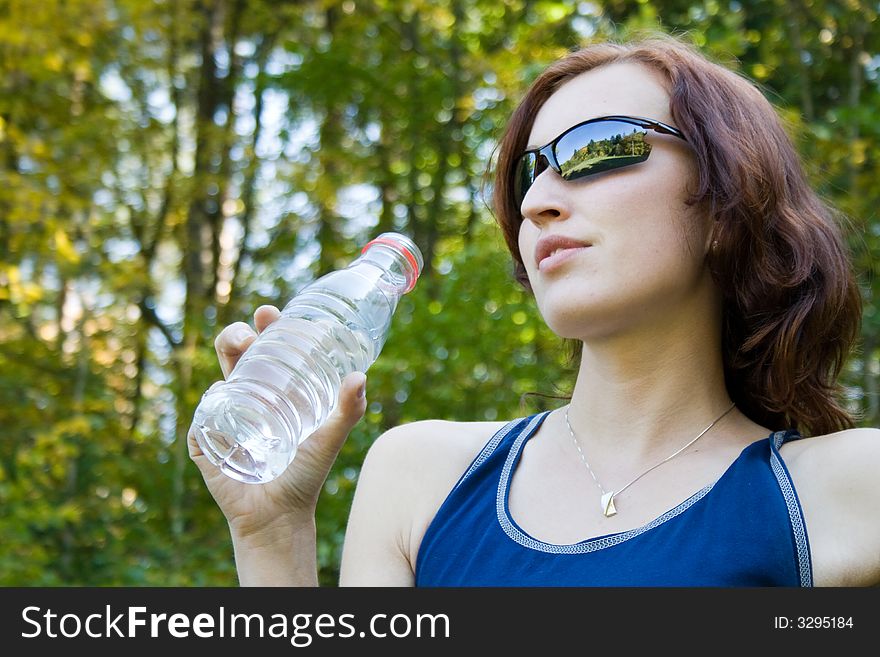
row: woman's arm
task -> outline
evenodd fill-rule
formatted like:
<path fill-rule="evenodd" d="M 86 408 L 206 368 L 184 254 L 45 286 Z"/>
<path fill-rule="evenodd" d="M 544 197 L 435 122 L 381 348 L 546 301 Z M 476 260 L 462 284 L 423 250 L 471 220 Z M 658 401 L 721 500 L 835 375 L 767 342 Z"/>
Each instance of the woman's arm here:
<path fill-rule="evenodd" d="M 239 536 L 231 530 L 234 550 L 236 568 L 241 586 L 301 586 L 318 587 L 315 521 L 307 518 L 300 524 L 283 525 L 252 535 Z"/>
<path fill-rule="evenodd" d="M 415 581 L 415 565 L 424 535 L 447 496 L 488 440 L 507 423 L 503 422 L 454 422 L 434 419 L 414 422 L 398 426 L 386 432 L 373 443 L 363 465 L 352 505 L 342 557 L 340 584 L 351 586 L 413 586 Z"/>
<path fill-rule="evenodd" d="M 372 444 L 362 467 L 353 501 L 347 528 L 340 570 L 340 586 L 414 586 L 414 566 L 411 562 L 409 545 L 415 502 L 420 495 L 419 486 L 413 479 L 413 472 L 424 472 L 424 464 L 417 463 L 418 459 L 413 457 L 412 440 L 415 426 L 427 424 L 422 422 L 396 427 L 383 434 Z"/>
<path fill-rule="evenodd" d="M 413 586 L 415 582 L 415 556 L 418 540 L 413 541 L 413 530 L 419 523 L 419 511 L 436 488 L 434 484 L 435 474 L 448 459 L 440 457 L 430 461 L 430 447 L 438 420 L 429 420 L 396 427 L 382 434 L 371 446 L 363 465 L 351 507 L 339 575 L 339 586 Z"/>

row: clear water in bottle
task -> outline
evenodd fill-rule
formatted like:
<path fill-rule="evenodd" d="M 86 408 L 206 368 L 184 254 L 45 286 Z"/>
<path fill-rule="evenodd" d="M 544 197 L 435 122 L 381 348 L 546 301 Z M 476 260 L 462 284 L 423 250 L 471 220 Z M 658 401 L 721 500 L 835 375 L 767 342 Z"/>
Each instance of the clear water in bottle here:
<path fill-rule="evenodd" d="M 326 420 L 336 404 L 341 380 L 352 371 L 366 372 L 381 352 L 399 299 L 413 288 L 424 264 L 420 250 L 408 237 L 397 233 L 384 233 L 366 245 L 360 257 L 344 269 L 330 273 L 309 284 L 285 306 L 279 319 L 264 330 L 244 353 L 227 379 L 211 386 L 203 396 L 195 412 L 190 431 L 207 457 L 230 477 L 248 483 L 263 483 L 273 480 L 286 469 L 295 456 L 298 445 Z"/>

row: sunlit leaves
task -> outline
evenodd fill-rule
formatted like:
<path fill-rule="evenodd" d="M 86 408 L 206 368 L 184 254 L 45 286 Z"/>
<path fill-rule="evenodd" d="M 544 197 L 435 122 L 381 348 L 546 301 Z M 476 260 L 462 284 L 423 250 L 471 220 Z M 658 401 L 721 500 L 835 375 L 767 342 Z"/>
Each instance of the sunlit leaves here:
<path fill-rule="evenodd" d="M 342 266 L 378 230 L 402 230 L 415 238 L 430 262 L 424 278 L 400 304 L 384 352 L 369 373 L 367 416 L 354 431 L 324 489 L 318 518 L 321 582 L 334 584 L 347 513 L 365 451 L 379 434 L 393 425 L 427 418 L 497 421 L 562 403 L 540 395 L 566 394 L 573 380 L 559 339 L 543 324 L 530 297 L 513 282 L 508 255 L 488 210 L 484 177 L 507 116 L 527 85 L 549 62 L 583 42 L 657 28 L 684 32 L 710 55 L 755 78 L 777 103 L 818 190 L 850 216 L 849 235 L 865 290 L 867 352 L 846 370 L 860 403 L 871 409 L 880 321 L 875 303 L 880 279 L 878 78 L 880 47 L 875 5 L 857 0 L 788 2 L 697 0 L 579 2 L 542 0 L 349 0 L 338 2 L 76 0 L 6 1 L 0 23 L 0 504 L 0 584 L 235 584 L 226 525 L 182 451 L 180 430 L 203 390 L 220 376 L 211 341 L 226 322 L 246 320 L 260 303 L 282 304 L 323 267 Z"/>

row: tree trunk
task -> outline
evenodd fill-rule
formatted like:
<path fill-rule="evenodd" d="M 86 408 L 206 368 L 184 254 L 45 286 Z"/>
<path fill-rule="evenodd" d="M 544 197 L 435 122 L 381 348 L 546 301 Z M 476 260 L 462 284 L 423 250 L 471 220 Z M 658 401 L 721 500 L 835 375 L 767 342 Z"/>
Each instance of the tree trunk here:
<path fill-rule="evenodd" d="M 210 291 L 206 275 L 210 273 L 212 279 L 216 266 L 212 232 L 212 205 L 217 203 L 217 191 L 212 192 L 212 156 L 219 151 L 216 144 L 218 133 L 214 126 L 214 117 L 222 100 L 219 91 L 223 85 L 217 78 L 215 56 L 222 33 L 225 4 L 223 0 L 216 0 L 203 6 L 203 22 L 200 40 L 201 61 L 196 113 L 196 144 L 193 199 L 189 207 L 185 224 L 183 274 L 185 282 L 184 321 L 182 344 L 175 354 L 177 367 L 176 434 L 178 439 L 174 453 L 170 519 L 172 537 L 177 545 L 181 542 L 184 531 L 184 510 L 185 470 L 189 459 L 186 437 L 194 406 L 191 388 L 194 355 L 201 340 Z"/>
<path fill-rule="evenodd" d="M 320 253 L 316 275 L 321 276 L 337 268 L 338 261 L 342 254 L 340 235 L 341 221 L 338 215 L 337 202 L 340 187 L 342 183 L 339 167 L 340 146 L 344 131 L 340 107 L 329 100 L 324 105 L 324 116 L 320 131 L 320 150 L 318 154 L 319 168 L 321 177 L 317 184 L 315 199 L 319 210 L 318 221 L 317 238 L 320 248 Z M 326 10 L 325 17 L 326 33 L 331 40 L 337 39 L 337 8 L 332 6 Z"/>
<path fill-rule="evenodd" d="M 249 160 L 245 170 L 241 196 L 243 209 L 239 218 L 242 229 L 242 235 L 232 274 L 229 302 L 222 308 L 219 317 L 221 326 L 229 323 L 233 319 L 228 315 L 231 310 L 237 308 L 236 302 L 241 291 L 240 276 L 242 264 L 250 259 L 251 251 L 248 244 L 255 212 L 256 185 L 260 168 L 260 161 L 257 155 L 257 149 L 263 130 L 263 111 L 267 86 L 266 79 L 266 66 L 278 33 L 271 33 L 262 38 L 256 50 L 254 58 L 257 68 L 254 93 L 255 103 L 253 114 L 254 118 L 254 128 L 248 148 Z"/>

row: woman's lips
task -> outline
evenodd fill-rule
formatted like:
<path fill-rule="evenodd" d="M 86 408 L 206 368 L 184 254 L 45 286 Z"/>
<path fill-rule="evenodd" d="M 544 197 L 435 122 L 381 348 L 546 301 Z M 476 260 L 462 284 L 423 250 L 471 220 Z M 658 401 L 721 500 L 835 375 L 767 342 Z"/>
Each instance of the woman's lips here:
<path fill-rule="evenodd" d="M 578 250 L 591 246 L 594 242 L 590 239 L 580 239 L 570 236 L 558 234 L 547 234 L 540 238 L 535 246 L 534 255 L 534 260 L 535 264 L 540 271 L 545 267 L 544 261 L 558 258 L 562 255 L 561 251 Z"/>
<path fill-rule="evenodd" d="M 584 253 L 591 246 L 580 246 L 576 247 L 569 247 L 556 250 L 548 256 L 541 259 L 538 265 L 538 270 L 542 273 L 547 273 L 561 267 L 567 262 L 576 257 Z"/>

